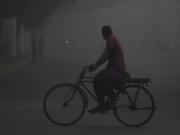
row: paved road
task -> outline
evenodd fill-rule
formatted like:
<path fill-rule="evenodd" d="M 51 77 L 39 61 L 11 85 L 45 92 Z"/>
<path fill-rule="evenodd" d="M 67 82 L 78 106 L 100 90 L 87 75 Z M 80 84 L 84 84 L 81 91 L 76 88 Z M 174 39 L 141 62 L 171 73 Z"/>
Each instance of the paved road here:
<path fill-rule="evenodd" d="M 146 125 L 142 127 L 138 128 L 129 128 L 124 126 L 117 122 L 113 115 L 109 115 L 105 116 L 101 115 L 91 115 L 87 113 L 85 115 L 78 123 L 72 126 L 68 127 L 60 127 L 53 124 L 48 121 L 44 114 L 42 110 L 42 100 L 43 96 L 47 89 L 49 87 L 58 82 L 63 78 L 57 76 L 57 74 L 62 74 L 59 72 L 55 72 L 46 68 L 41 68 L 46 66 L 42 66 L 33 71 L 29 70 L 25 70 L 20 72 L 16 72 L 5 76 L 1 76 L 1 90 L 0 117 L 0 135 L 15 135 L 13 134 L 22 135 L 57 135 L 61 134 L 65 135 L 78 134 L 83 134 L 90 135 L 94 134 L 103 135 L 108 135 L 110 134 L 115 135 L 124 134 L 122 135 L 143 134 L 149 135 L 156 134 L 162 134 L 167 135 L 171 134 L 175 135 L 179 135 L 180 131 L 180 116 L 179 101 L 179 93 L 167 93 L 160 94 L 157 92 L 153 92 L 157 102 L 158 108 L 152 120 Z"/>
<path fill-rule="evenodd" d="M 178 91 L 174 92 L 167 92 L 162 93 L 154 91 L 152 91 L 157 103 L 158 108 L 152 120 L 148 124 L 143 127 L 137 128 L 129 128 L 124 126 L 117 122 L 113 115 L 109 115 L 105 116 L 101 115 L 91 115 L 87 113 L 85 115 L 78 123 L 72 126 L 68 127 L 60 127 L 53 124 L 48 121 L 44 114 L 42 110 L 42 100 L 45 93 L 47 89 L 58 82 L 71 80 L 68 75 L 71 74 L 73 75 L 72 80 L 74 79 L 79 71 L 78 68 L 74 68 L 74 71 L 71 71 L 71 68 L 64 67 L 65 70 L 58 70 L 62 65 L 51 66 L 46 63 L 41 63 L 37 69 L 31 70 L 25 69 L 20 72 L 15 72 L 8 74 L 0 76 L 1 83 L 0 88 L 1 88 L 0 117 L 0 135 L 15 135 L 13 134 L 21 135 L 60 135 L 83 134 L 90 135 L 94 134 L 101 135 L 110 135 L 108 134 L 117 135 L 121 134 L 125 135 L 140 134 L 153 135 L 158 134 L 170 135 L 168 134 L 176 135 L 180 135 L 180 117 L 179 100 L 180 94 Z M 67 76 L 66 77 L 63 71 L 66 71 Z"/>
<path fill-rule="evenodd" d="M 63 134 L 61 135 L 81 134 L 85 134 L 90 135 L 94 134 L 101 135 L 107 135 L 111 134 L 115 135 L 122 134 L 126 135 L 139 134 L 153 135 L 158 134 L 156 135 L 162 134 L 167 135 L 171 134 L 175 135 L 179 135 L 180 131 L 179 127 L 180 123 L 180 117 L 176 114 L 172 112 L 171 108 L 162 108 L 157 110 L 152 120 L 148 124 L 143 127 L 137 128 L 131 128 L 125 127 L 116 121 L 113 115 L 91 115 L 87 113 L 85 115 L 78 123 L 69 127 L 60 127 L 50 123 L 44 115 L 42 110 L 42 106 L 41 101 L 33 101 L 29 102 L 19 103 L 14 103 L 14 106 L 8 106 L 1 107 L 0 111 L 1 113 L 0 117 L 0 121 L 1 125 L 0 130 L 1 135 L 12 135 L 16 134 L 21 135 L 47 135 L 51 134 L 56 135 Z"/>

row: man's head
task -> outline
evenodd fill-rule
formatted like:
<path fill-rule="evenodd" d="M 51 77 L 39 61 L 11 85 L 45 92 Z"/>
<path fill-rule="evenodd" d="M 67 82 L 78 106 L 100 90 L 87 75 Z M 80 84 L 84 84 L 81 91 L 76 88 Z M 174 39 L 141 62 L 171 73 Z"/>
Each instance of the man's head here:
<path fill-rule="evenodd" d="M 107 40 L 109 37 L 110 36 L 113 34 L 112 29 L 109 25 L 106 25 L 102 27 L 102 34 L 104 39 Z"/>

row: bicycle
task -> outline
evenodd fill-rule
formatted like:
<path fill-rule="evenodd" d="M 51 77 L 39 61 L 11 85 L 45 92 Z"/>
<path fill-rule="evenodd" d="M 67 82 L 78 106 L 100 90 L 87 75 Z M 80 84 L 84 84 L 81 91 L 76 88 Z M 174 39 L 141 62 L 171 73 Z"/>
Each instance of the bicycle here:
<path fill-rule="evenodd" d="M 87 94 L 89 94 L 97 103 L 97 99 L 94 93 L 89 89 L 87 87 L 86 83 L 92 83 L 93 77 L 87 76 L 85 75 L 88 70 L 86 66 L 80 73 L 78 79 L 74 84 L 68 83 L 57 84 L 48 91 L 45 96 L 43 102 L 43 106 L 44 112 L 48 119 L 52 122 L 57 125 L 64 126 L 68 126 L 73 124 L 80 120 L 83 115 L 88 107 L 88 98 Z M 138 127 L 143 125 L 147 123 L 152 117 L 154 113 L 155 109 L 155 103 L 152 95 L 145 87 L 152 81 L 148 78 L 129 78 L 127 75 L 121 82 L 119 87 L 114 88 L 114 97 L 112 100 L 110 109 L 105 106 L 106 111 L 112 110 L 115 116 L 118 121 L 126 126 L 133 127 Z"/>

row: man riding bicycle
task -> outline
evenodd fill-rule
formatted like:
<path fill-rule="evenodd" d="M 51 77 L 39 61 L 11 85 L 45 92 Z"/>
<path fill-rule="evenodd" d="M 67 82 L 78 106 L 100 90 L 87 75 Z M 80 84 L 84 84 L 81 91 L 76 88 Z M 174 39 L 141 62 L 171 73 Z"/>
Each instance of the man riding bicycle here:
<path fill-rule="evenodd" d="M 126 126 L 133 127 L 138 127 L 143 125 L 147 123 L 152 117 L 155 111 L 155 102 L 151 93 L 144 87 L 150 82 L 150 78 L 131 78 L 126 72 L 124 59 L 123 52 L 122 48 L 117 38 L 113 34 L 112 30 L 110 26 L 104 26 L 102 29 L 102 34 L 106 42 L 106 46 L 104 52 L 100 58 L 93 64 L 84 67 L 80 73 L 76 82 L 72 84 L 73 83 L 63 83 L 57 84 L 49 89 L 44 98 L 43 103 L 43 107 L 45 114 L 50 121 L 58 125 L 63 126 L 68 126 L 73 124 L 80 120 L 89 104 L 89 98 L 87 94 L 93 98 L 99 104 L 94 108 L 88 111 L 93 114 L 99 112 L 103 114 L 107 114 L 111 109 L 116 118 L 119 122 Z M 106 68 L 94 76 L 93 83 L 94 87 L 96 96 L 91 91 L 86 84 L 90 84 L 92 77 L 86 75 L 87 71 L 93 71 L 97 69 L 101 65 L 106 62 L 104 61 L 108 61 Z"/>
<path fill-rule="evenodd" d="M 97 96 L 98 101 L 98 105 L 94 108 L 88 111 L 88 112 L 93 113 L 101 112 L 103 108 L 104 98 L 106 96 L 110 97 L 111 99 L 113 96 L 113 88 L 117 86 L 120 82 L 126 72 L 125 63 L 124 59 L 123 50 L 121 44 L 120 44 L 118 39 L 113 34 L 112 28 L 110 26 L 106 25 L 102 27 L 102 35 L 104 39 L 105 41 L 106 39 L 106 46 L 104 51 L 100 58 L 93 64 L 92 63 L 89 67 L 88 65 L 89 69 L 90 72 L 95 70 L 100 66 L 107 61 L 108 61 L 106 68 L 97 74 L 95 76 L 93 80 L 93 84 L 96 96 Z"/>

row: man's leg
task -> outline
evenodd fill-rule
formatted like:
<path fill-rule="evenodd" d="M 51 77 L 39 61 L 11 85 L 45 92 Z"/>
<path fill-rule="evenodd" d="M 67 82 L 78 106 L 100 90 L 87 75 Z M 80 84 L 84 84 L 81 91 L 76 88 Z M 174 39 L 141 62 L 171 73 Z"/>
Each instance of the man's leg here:
<path fill-rule="evenodd" d="M 102 106 L 104 103 L 104 97 L 107 96 L 111 98 L 113 98 L 114 95 L 113 90 L 114 87 L 116 83 L 116 80 L 110 75 L 106 72 L 104 71 L 99 72 L 97 75 L 95 75 L 93 82 L 95 93 L 97 97 L 98 101 L 98 105 L 94 108 L 88 111 L 92 113 L 98 113 L 96 112 L 102 111 L 103 107 L 102 109 L 103 106 Z"/>
<path fill-rule="evenodd" d="M 102 88 L 103 86 L 102 87 L 104 80 L 105 76 L 104 78 L 104 71 L 102 71 L 97 74 L 95 76 L 93 80 L 94 91 L 96 95 L 97 99 L 97 101 L 98 105 L 94 108 L 89 110 L 88 112 L 92 113 L 96 113 L 101 111 L 102 109 L 102 105 L 104 101 L 104 93 Z"/>

